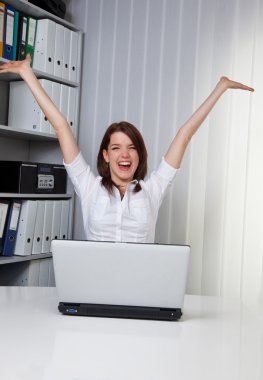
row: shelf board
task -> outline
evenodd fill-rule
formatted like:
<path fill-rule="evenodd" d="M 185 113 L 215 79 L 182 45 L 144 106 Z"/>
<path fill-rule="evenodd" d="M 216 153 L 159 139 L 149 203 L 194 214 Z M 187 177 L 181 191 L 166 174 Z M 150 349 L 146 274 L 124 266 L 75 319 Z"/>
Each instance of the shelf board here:
<path fill-rule="evenodd" d="M 71 194 L 54 194 L 44 193 L 46 194 L 40 193 L 31 194 L 15 193 L 1 193 L 0 191 L 0 198 L 7 198 L 26 199 L 70 199 L 74 196 Z"/>
<path fill-rule="evenodd" d="M 43 132 L 37 132 L 19 128 L 15 128 L 13 127 L 0 125 L 0 136 L 4 137 L 20 139 L 20 140 L 37 141 L 41 141 L 39 140 L 46 141 L 52 141 L 57 142 L 58 140 L 56 136 L 51 134 L 41 133 Z"/>
<path fill-rule="evenodd" d="M 77 26 L 73 24 L 64 19 L 60 18 L 45 10 L 33 4 L 32 4 L 25 0 L 19 0 L 21 1 L 13 0 L 5 0 L 5 3 L 10 5 L 14 7 L 17 10 L 25 13 L 30 16 L 35 17 L 38 19 L 48 18 L 75 31 L 80 31 L 80 29 L 76 27 Z"/>
<path fill-rule="evenodd" d="M 45 253 L 41 254 L 24 256 L 14 256 L 6 257 L 0 256 L 0 265 L 10 264 L 15 263 L 27 261 L 42 259 L 50 258 L 52 257 L 52 253 Z"/>
<path fill-rule="evenodd" d="M 73 82 L 69 80 L 59 77 L 49 74 L 45 72 L 33 69 L 34 72 L 36 76 L 40 79 L 45 79 L 60 83 L 73 87 L 78 87 L 79 85 L 79 83 L 75 82 Z"/>
<path fill-rule="evenodd" d="M 58 77 L 42 71 L 32 69 L 38 79 L 45 79 L 60 83 L 67 85 L 71 87 L 78 87 L 79 83 L 68 80 L 61 77 Z M 2 81 L 9 81 L 7 82 L 18 80 L 22 80 L 20 76 L 16 74 L 12 73 L 2 73 L 0 77 L 1 82 Z M 7 59 L 0 57 L 0 65 L 10 62 Z"/>

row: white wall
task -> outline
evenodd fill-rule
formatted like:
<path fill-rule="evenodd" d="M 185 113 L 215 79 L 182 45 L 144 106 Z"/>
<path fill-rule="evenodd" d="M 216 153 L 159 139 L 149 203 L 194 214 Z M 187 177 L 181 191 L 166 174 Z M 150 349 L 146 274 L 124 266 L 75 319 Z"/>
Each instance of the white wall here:
<path fill-rule="evenodd" d="M 77 0 L 69 2 L 68 10 L 74 22 L 83 27 L 85 32 L 81 110 L 79 144 L 87 160 L 95 171 L 97 150 L 106 127 L 113 121 L 128 120 L 136 125 L 143 133 L 149 152 L 149 170 L 154 169 L 179 127 L 205 98 L 223 74 L 256 87 L 255 94 L 233 90 L 225 94 L 199 132 L 194 136 L 173 186 L 160 211 L 156 237 L 157 242 L 186 243 L 192 246 L 188 285 L 188 292 L 209 295 L 224 295 L 240 298 L 252 308 L 263 302 L 263 196 L 263 130 L 262 126 L 263 116 L 262 98 L 263 92 L 263 0 Z M 76 212 L 75 238 L 83 238 L 81 213 L 78 205 Z"/>

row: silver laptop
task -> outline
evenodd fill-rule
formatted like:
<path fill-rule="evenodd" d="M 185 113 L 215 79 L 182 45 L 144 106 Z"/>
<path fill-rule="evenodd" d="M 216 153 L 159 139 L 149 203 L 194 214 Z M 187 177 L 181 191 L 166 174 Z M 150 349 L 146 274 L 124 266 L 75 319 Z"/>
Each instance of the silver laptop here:
<path fill-rule="evenodd" d="M 178 320 L 182 315 L 187 276 L 190 247 L 186 245 L 143 244 L 85 241 L 61 240 L 52 240 L 51 250 L 53 254 L 55 278 L 59 301 L 59 311 L 64 314 L 75 315 L 110 317 L 168 320 Z"/>

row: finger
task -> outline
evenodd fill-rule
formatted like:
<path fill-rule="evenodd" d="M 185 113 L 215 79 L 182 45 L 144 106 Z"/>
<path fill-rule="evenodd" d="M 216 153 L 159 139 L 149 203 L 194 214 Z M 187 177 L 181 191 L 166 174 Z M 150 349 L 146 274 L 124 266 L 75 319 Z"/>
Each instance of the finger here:
<path fill-rule="evenodd" d="M 253 92 L 254 92 L 254 88 L 251 87 L 243 84 L 242 83 L 238 83 L 239 87 L 242 89 L 247 90 Z"/>
<path fill-rule="evenodd" d="M 229 87 L 233 89 L 240 89 L 249 91 L 253 92 L 254 90 L 255 89 L 251 87 L 244 84 L 240 82 L 233 81 L 229 81 Z"/>
<path fill-rule="evenodd" d="M 31 62 L 31 58 L 30 53 L 27 53 L 26 58 L 27 61 Z"/>
<path fill-rule="evenodd" d="M 256 90 L 254 88 L 247 86 L 245 86 L 248 91 L 254 92 Z"/>

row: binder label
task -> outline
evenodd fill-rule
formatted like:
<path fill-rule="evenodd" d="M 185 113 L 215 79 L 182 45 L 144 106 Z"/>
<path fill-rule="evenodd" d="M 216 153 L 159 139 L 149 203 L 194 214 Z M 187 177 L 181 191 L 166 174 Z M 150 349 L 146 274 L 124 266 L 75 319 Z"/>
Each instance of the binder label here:
<path fill-rule="evenodd" d="M 4 237 L 3 236 L 3 233 L 5 225 L 6 217 L 8 209 L 8 204 L 6 204 L 2 203 L 1 205 L 0 203 L 0 238 Z"/>
<path fill-rule="evenodd" d="M 13 206 L 12 214 L 10 224 L 10 230 L 16 230 L 17 228 L 18 221 L 19 217 L 21 204 L 19 203 L 14 203 Z"/>
<path fill-rule="evenodd" d="M 6 34 L 6 44 L 12 46 L 13 44 L 13 37 L 14 19 L 14 12 L 7 10 L 7 17 Z"/>
<path fill-rule="evenodd" d="M 26 43 L 26 32 L 27 22 L 27 18 L 25 17 L 23 17 L 23 22 L 22 33 L 22 37 L 21 39 L 23 43 Z"/>
<path fill-rule="evenodd" d="M 32 46 L 33 48 L 34 46 L 35 35 L 36 27 L 36 20 L 31 18 L 30 20 L 29 27 L 28 41 L 28 45 Z"/>
<path fill-rule="evenodd" d="M 4 9 L 1 5 L 0 8 L 0 42 L 3 42 L 3 34 L 4 18 Z"/>

